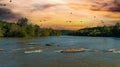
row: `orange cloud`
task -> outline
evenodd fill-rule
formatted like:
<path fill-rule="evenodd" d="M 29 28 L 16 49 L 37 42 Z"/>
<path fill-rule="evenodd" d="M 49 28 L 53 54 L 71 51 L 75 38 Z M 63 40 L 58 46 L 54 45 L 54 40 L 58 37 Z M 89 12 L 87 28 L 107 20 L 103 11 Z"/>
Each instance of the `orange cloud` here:
<path fill-rule="evenodd" d="M 79 29 L 79 28 L 83 28 L 89 26 L 92 27 L 92 26 L 100 26 L 100 25 L 110 25 L 110 24 L 114 24 L 115 22 L 120 21 L 119 19 L 120 19 L 120 7 L 119 7 L 120 6 L 120 1 L 119 0 L 30 0 L 28 1 L 28 0 L 13 0 L 11 4 L 8 0 L 0 0 L 0 2 L 1 4 L 6 4 L 6 6 L 0 6 L 1 7 L 5 9 L 7 9 L 12 12 L 11 13 L 12 13 L 11 15 L 5 15 L 8 16 L 8 17 L 12 15 L 12 16 L 15 16 L 10 18 L 13 20 L 13 19 L 18 19 L 19 17 L 15 18 L 17 14 L 19 16 L 19 15 L 22 15 L 20 17 L 22 16 L 22 17 L 27 17 L 30 20 L 30 22 L 34 23 L 34 24 L 42 25 L 42 27 L 51 27 L 56 29 Z M 0 13 L 2 13 L 2 10 L 0 10 Z M 0 16 L 2 19 L 4 16 Z M 67 21 L 71 21 L 71 23 L 67 22 Z M 12 14 L 16 14 L 16 15 L 12 15 Z M 104 21 L 104 23 L 101 22 Z M 4 13 L 5 11 L 3 11 Z M 7 18 L 6 19 L 7 20 Z"/>

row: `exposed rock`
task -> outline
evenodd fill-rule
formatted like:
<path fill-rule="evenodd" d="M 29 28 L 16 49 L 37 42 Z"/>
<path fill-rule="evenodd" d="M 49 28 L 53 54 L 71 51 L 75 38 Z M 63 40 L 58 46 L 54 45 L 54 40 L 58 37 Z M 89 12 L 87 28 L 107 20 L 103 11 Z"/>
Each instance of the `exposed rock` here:
<path fill-rule="evenodd" d="M 120 50 L 114 49 L 110 49 L 107 51 L 115 53 L 119 53 L 120 55 Z"/>
<path fill-rule="evenodd" d="M 39 53 L 43 51 L 39 49 L 40 50 L 34 50 L 26 51 L 23 53 Z"/>
<path fill-rule="evenodd" d="M 0 52 L 3 52 L 4 50 L 5 49 L 0 49 Z"/>
<path fill-rule="evenodd" d="M 55 46 L 59 47 L 61 46 L 54 43 L 49 43 L 45 45 L 48 46 Z"/>
<path fill-rule="evenodd" d="M 82 52 L 89 51 L 89 49 L 81 48 L 80 49 L 74 48 L 68 48 L 70 49 L 65 49 L 60 52 L 65 53 L 71 53 Z"/>
<path fill-rule="evenodd" d="M 111 52 L 116 51 L 116 49 L 110 49 L 107 51 Z"/>
<path fill-rule="evenodd" d="M 46 44 L 46 46 L 57 46 L 53 43 L 48 43 L 50 44 Z"/>

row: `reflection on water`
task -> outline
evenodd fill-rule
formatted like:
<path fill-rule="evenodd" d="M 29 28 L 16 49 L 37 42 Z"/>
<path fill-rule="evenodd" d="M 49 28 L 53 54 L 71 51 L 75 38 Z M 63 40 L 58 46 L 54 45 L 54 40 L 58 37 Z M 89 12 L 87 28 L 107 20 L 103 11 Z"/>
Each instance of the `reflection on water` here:
<path fill-rule="evenodd" d="M 34 38 L 29 39 L 15 38 L 1 38 L 0 41 L 0 49 L 5 49 L 1 52 L 0 53 L 0 67 L 120 67 L 120 55 L 119 53 L 114 53 L 116 49 L 116 51 L 120 50 L 120 38 L 104 37 L 86 37 L 68 36 L 54 36 L 52 37 Z M 86 48 L 95 51 L 88 52 L 90 51 L 85 52 L 71 53 L 61 53 L 61 51 L 65 49 L 69 49 L 70 48 L 75 48 L 77 49 L 82 48 Z M 54 43 L 61 46 L 45 46 L 47 45 L 44 45 L 49 43 Z M 111 50 L 113 51 L 110 51 Z"/>

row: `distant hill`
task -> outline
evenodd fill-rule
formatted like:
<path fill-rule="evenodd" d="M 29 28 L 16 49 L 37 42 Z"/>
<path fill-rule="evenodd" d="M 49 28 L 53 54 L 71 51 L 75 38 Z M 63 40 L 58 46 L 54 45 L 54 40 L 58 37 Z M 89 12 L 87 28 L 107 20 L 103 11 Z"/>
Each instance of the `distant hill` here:
<path fill-rule="evenodd" d="M 60 30 L 62 35 L 67 35 L 72 32 L 75 32 L 71 30 Z"/>
<path fill-rule="evenodd" d="M 82 29 L 68 33 L 68 35 L 79 36 L 94 36 L 107 37 L 120 37 L 120 23 L 117 23 L 113 26 L 106 26 L 100 27 L 86 28 Z"/>

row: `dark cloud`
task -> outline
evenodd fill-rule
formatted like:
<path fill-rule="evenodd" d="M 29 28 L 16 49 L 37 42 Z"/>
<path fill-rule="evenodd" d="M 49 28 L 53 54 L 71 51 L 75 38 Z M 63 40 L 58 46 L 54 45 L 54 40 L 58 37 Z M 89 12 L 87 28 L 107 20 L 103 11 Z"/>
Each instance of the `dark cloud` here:
<path fill-rule="evenodd" d="M 13 13 L 10 9 L 4 8 L 0 8 L 0 20 L 9 20 L 14 21 L 20 18 L 22 16 L 19 14 Z"/>
<path fill-rule="evenodd" d="M 94 3 L 91 8 L 91 10 L 98 11 L 107 11 L 116 12 L 120 12 L 120 0 L 114 0 L 106 1 L 103 0 L 99 1 L 94 1 Z"/>
<path fill-rule="evenodd" d="M 34 9 L 30 10 L 33 12 L 33 11 L 42 10 L 48 9 L 52 7 L 58 6 L 58 4 L 46 4 L 42 5 L 38 4 L 33 4 Z"/>
<path fill-rule="evenodd" d="M 45 9 L 46 9 L 57 6 L 57 4 L 45 4 L 47 5 L 43 5 L 42 8 Z"/>
<path fill-rule="evenodd" d="M 113 1 L 114 7 L 112 7 L 108 10 L 116 12 L 120 12 L 120 0 L 115 0 Z"/>
<path fill-rule="evenodd" d="M 0 3 L 0 6 L 6 6 L 6 4 L 4 3 Z"/>

